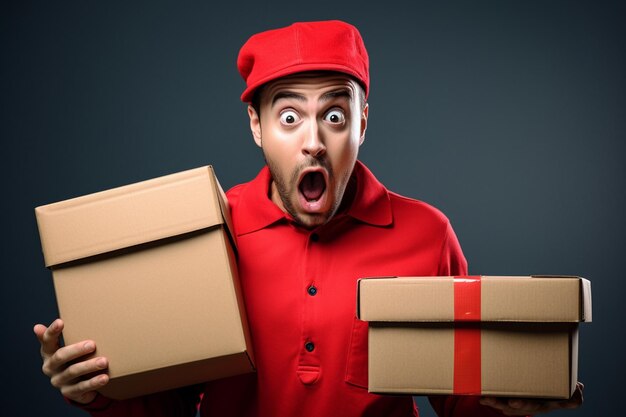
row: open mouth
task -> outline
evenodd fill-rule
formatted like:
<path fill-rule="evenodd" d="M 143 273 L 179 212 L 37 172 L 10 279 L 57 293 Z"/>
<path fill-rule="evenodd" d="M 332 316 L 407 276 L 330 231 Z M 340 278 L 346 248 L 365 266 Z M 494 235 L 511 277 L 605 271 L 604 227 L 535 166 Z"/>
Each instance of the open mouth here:
<path fill-rule="evenodd" d="M 304 198 L 308 202 L 317 202 L 323 195 L 326 188 L 326 182 L 323 173 L 319 171 L 310 171 L 303 176 L 300 182 L 299 187 L 300 192 Z"/>

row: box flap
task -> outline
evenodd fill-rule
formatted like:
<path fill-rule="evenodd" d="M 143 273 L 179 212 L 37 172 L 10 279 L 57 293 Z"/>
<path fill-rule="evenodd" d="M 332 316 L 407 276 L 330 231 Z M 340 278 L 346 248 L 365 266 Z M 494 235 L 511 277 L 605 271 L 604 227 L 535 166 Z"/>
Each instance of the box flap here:
<path fill-rule="evenodd" d="M 365 278 L 358 281 L 357 317 L 365 321 L 452 321 L 454 317 L 453 279 L 449 277 L 387 277 L 385 278 Z"/>
<path fill-rule="evenodd" d="M 225 193 L 218 180 L 216 175 L 212 175 L 212 179 L 214 182 L 218 195 L 218 200 L 221 214 L 224 221 L 227 232 L 228 237 L 236 256 L 237 254 L 237 246 L 234 229 L 230 212 L 230 207 Z"/>
<path fill-rule="evenodd" d="M 589 321 L 591 317 L 591 297 L 589 281 L 578 277 L 532 277 L 526 276 L 508 277 L 482 276 L 480 280 L 480 321 L 550 322 L 568 322 Z M 358 280 L 358 317 L 366 321 L 397 322 L 442 322 L 455 320 L 455 277 L 399 277 L 397 278 L 370 278 Z"/>
<path fill-rule="evenodd" d="M 213 168 L 206 166 L 144 181 L 35 208 L 46 266 L 52 266 L 133 246 L 179 235 L 219 225 L 224 223 L 219 193 L 216 189 Z"/>
<path fill-rule="evenodd" d="M 581 278 L 581 309 L 582 321 L 587 322 L 592 322 L 592 305 L 591 284 L 589 280 Z"/>

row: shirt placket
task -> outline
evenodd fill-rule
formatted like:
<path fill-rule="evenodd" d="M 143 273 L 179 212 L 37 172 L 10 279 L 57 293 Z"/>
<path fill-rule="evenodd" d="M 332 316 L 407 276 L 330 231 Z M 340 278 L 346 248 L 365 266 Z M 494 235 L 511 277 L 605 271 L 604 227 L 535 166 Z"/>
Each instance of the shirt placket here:
<path fill-rule="evenodd" d="M 301 382 L 306 385 L 312 385 L 318 382 L 322 374 L 322 369 L 319 351 L 324 348 L 319 329 L 320 324 L 319 315 L 319 301 L 323 294 L 322 277 L 320 277 L 323 246 L 320 236 L 316 230 L 305 235 L 305 255 L 303 259 L 302 272 L 298 282 L 301 287 L 300 296 L 302 300 L 302 328 L 297 369 L 297 374 Z"/>

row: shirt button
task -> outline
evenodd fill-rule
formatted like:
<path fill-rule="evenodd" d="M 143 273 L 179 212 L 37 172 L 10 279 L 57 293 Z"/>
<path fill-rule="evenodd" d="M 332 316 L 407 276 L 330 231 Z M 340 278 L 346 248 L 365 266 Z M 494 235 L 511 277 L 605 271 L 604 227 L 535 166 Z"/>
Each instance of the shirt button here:
<path fill-rule="evenodd" d="M 313 342 L 308 342 L 305 344 L 305 348 L 308 352 L 312 352 L 315 348 L 315 346 Z"/>
<path fill-rule="evenodd" d="M 316 295 L 318 291 L 316 287 L 313 285 L 311 285 L 307 290 L 307 291 L 310 296 L 314 296 Z"/>
<path fill-rule="evenodd" d="M 310 237 L 311 241 L 315 242 L 319 241 L 319 235 L 316 233 L 312 233 Z"/>

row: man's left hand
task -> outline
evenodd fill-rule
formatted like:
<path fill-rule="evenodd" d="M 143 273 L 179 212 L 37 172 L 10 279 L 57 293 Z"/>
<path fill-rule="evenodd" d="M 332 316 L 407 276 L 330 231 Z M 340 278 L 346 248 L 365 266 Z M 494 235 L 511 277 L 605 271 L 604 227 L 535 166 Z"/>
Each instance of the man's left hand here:
<path fill-rule="evenodd" d="M 479 400 L 481 404 L 500 410 L 504 414 L 510 416 L 523 416 L 549 412 L 554 410 L 563 409 L 571 409 L 579 407 L 583 401 L 583 393 L 584 385 L 578 381 L 574 394 L 569 400 L 545 400 L 497 398 L 493 397 L 484 397 Z"/>

